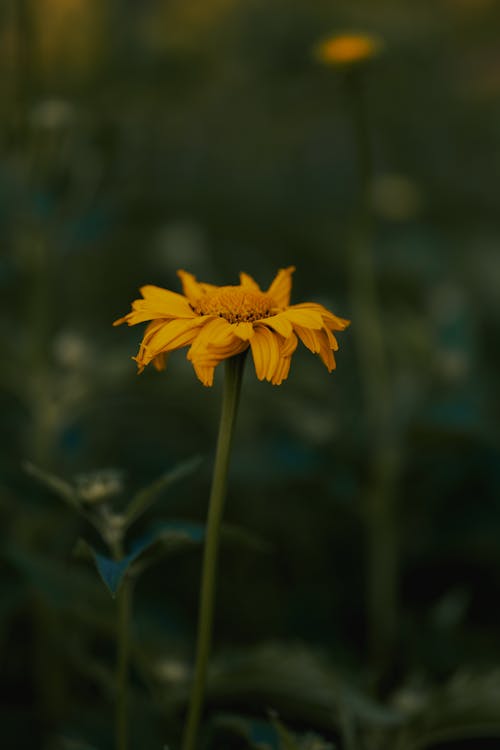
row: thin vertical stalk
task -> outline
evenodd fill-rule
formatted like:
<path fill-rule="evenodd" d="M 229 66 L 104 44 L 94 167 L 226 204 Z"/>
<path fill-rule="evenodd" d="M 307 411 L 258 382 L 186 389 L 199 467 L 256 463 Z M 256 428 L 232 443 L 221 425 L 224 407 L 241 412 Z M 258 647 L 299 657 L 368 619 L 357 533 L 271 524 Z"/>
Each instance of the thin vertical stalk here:
<path fill-rule="evenodd" d="M 115 723 L 115 734 L 116 750 L 128 750 L 129 745 L 128 698 L 128 688 L 130 641 L 131 597 L 132 599 L 131 582 L 126 575 L 117 595 L 117 632 L 116 688 Z"/>
<path fill-rule="evenodd" d="M 203 706 L 213 627 L 217 566 L 220 531 L 227 485 L 227 480 L 232 442 L 241 386 L 245 354 L 226 359 L 224 387 L 222 406 L 206 528 L 199 607 L 195 669 L 183 741 L 183 750 L 195 750 L 199 725 Z"/>
<path fill-rule="evenodd" d="M 370 484 L 367 501 L 367 601 L 370 650 L 375 668 L 382 673 L 387 669 L 396 632 L 398 555 L 395 509 L 395 486 L 398 472 L 399 452 L 394 432 L 392 402 L 385 353 L 383 330 L 372 248 L 373 222 L 371 207 L 371 192 L 373 177 L 373 161 L 363 87 L 364 81 L 362 68 L 355 68 L 348 72 L 346 80 L 357 158 L 360 197 L 350 259 L 353 317 L 356 321 L 356 341 L 372 448 Z"/>

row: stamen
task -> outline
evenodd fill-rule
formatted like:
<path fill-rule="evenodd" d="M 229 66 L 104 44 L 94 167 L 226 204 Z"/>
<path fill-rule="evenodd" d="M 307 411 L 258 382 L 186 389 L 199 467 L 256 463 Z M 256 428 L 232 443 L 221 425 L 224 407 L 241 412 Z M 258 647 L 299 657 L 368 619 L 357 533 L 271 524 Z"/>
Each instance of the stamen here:
<path fill-rule="evenodd" d="M 199 315 L 216 315 L 225 319 L 230 323 L 251 322 L 271 316 L 274 312 L 275 304 L 272 298 L 264 293 L 246 290 L 239 286 L 224 286 L 201 297 L 193 307 L 194 312 Z"/>

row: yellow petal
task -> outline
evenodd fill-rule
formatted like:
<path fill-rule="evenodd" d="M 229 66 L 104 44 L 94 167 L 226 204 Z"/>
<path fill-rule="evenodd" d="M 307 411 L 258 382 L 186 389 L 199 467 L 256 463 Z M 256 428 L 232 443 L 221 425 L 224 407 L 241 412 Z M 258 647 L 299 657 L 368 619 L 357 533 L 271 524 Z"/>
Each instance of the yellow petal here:
<path fill-rule="evenodd" d="M 251 276 L 243 272 L 240 275 L 240 285 L 243 287 L 256 292 L 261 292 L 260 286 L 257 283 Z"/>
<path fill-rule="evenodd" d="M 166 322 L 157 330 L 155 330 L 145 345 L 146 351 L 142 358 L 142 363 L 147 364 L 160 353 L 180 348 L 189 345 L 198 334 L 198 329 L 206 323 L 206 318 L 202 317 L 197 317 L 192 319 L 188 319 L 174 320 Z"/>
<path fill-rule="evenodd" d="M 327 336 L 330 347 L 332 350 L 337 351 L 339 347 L 338 344 L 336 337 L 332 334 L 330 329 L 326 327 L 323 330 Z"/>
<path fill-rule="evenodd" d="M 215 346 L 223 347 L 231 344 L 236 338 L 233 331 L 233 326 L 223 318 L 206 317 L 207 322 L 194 341 L 188 353 L 188 359 L 192 360 L 203 353 L 208 353 L 208 347 Z"/>
<path fill-rule="evenodd" d="M 293 333 L 289 338 L 284 340 L 281 345 L 280 352 L 280 357 L 290 357 L 294 353 L 296 349 L 298 344 L 298 340 L 296 335 Z"/>
<path fill-rule="evenodd" d="M 298 308 L 295 306 L 290 307 L 281 314 L 285 315 L 294 325 L 294 329 L 297 325 L 312 329 L 321 329 L 323 326 L 323 320 L 321 314 L 316 311 L 308 309 Z"/>
<path fill-rule="evenodd" d="M 177 271 L 177 274 L 181 280 L 182 285 L 185 296 L 187 297 L 190 303 L 195 303 L 197 300 L 208 292 L 218 288 L 215 286 L 210 284 L 198 282 L 194 275 L 181 269 Z"/>
<path fill-rule="evenodd" d="M 289 305 L 291 292 L 292 281 L 291 277 L 295 269 L 294 265 L 287 268 L 279 270 L 275 278 L 268 289 L 267 293 L 275 302 L 277 307 L 283 308 Z"/>
<path fill-rule="evenodd" d="M 190 318 L 196 316 L 186 298 L 178 294 L 152 285 L 142 286 L 140 290 L 144 298 L 135 300 L 132 304 L 132 311 L 123 317 L 113 322 L 114 327 L 127 321 L 129 326 L 155 319 L 160 318 L 166 319 L 171 318 Z"/>
<path fill-rule="evenodd" d="M 163 314 L 174 317 L 190 317 L 194 314 L 185 296 L 157 286 L 151 285 L 147 285 L 140 288 L 141 293 L 149 308 L 158 312 L 158 317 Z"/>
<path fill-rule="evenodd" d="M 163 352 L 155 357 L 153 361 L 154 366 L 157 371 L 161 371 L 165 370 L 166 367 L 167 353 Z"/>
<path fill-rule="evenodd" d="M 301 303 L 293 306 L 294 309 L 311 310 L 319 313 L 322 317 L 325 324 L 332 330 L 343 330 L 350 325 L 351 321 L 346 319 L 341 318 L 335 315 L 322 305 L 318 303 Z"/>
<path fill-rule="evenodd" d="M 318 332 L 301 326 L 295 325 L 295 331 L 303 343 L 311 352 L 315 353 L 319 353 L 320 349 L 320 343 L 318 337 Z"/>
<path fill-rule="evenodd" d="M 254 335 L 250 341 L 256 374 L 259 380 L 267 379 L 271 380 L 279 364 L 280 358 L 280 349 L 278 336 L 263 326 L 256 326 Z"/>
<path fill-rule="evenodd" d="M 288 376 L 290 368 L 291 362 L 291 357 L 283 357 L 280 361 L 278 367 L 275 372 L 271 381 L 273 385 L 280 385 Z"/>
<path fill-rule="evenodd" d="M 325 331 L 321 331 L 319 334 L 315 334 L 319 337 L 320 348 L 319 355 L 329 372 L 336 368 L 336 364 L 334 356 Z"/>
<path fill-rule="evenodd" d="M 214 372 L 215 366 L 200 366 L 193 362 L 193 367 L 198 378 L 204 386 L 209 387 L 213 386 Z"/>
<path fill-rule="evenodd" d="M 112 325 L 116 327 L 117 326 L 122 324 L 126 322 L 130 325 L 132 325 L 135 323 L 129 323 L 130 317 L 131 317 L 131 313 L 129 313 L 124 316 L 120 318 L 113 321 Z"/>
<path fill-rule="evenodd" d="M 264 320 L 266 326 L 270 327 L 284 337 L 287 338 L 291 336 L 293 332 L 293 328 L 291 322 L 287 318 L 285 313 L 280 313 Z"/>
<path fill-rule="evenodd" d="M 233 331 L 236 336 L 244 341 L 251 339 L 254 334 L 254 328 L 252 323 L 246 322 L 241 322 L 233 326 Z"/>

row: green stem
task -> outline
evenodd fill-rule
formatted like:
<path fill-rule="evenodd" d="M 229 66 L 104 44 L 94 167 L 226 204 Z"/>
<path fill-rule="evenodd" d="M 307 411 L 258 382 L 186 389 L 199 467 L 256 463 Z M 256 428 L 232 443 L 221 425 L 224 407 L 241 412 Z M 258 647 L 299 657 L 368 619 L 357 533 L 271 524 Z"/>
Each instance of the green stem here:
<path fill-rule="evenodd" d="M 393 427 L 393 409 L 387 367 L 381 310 L 372 250 L 373 222 L 371 207 L 371 192 L 373 177 L 373 161 L 363 87 L 364 83 L 363 70 L 355 69 L 348 73 L 347 84 L 358 165 L 360 199 L 350 261 L 353 317 L 356 321 L 356 345 L 365 396 L 370 443 L 373 447 L 371 459 L 371 480 L 367 502 L 367 600 L 370 648 L 374 664 L 382 672 L 388 668 L 396 631 L 397 615 L 397 585 L 398 559 L 395 493 L 400 451 Z"/>
<path fill-rule="evenodd" d="M 212 484 L 210 496 L 205 540 L 199 605 L 198 628 L 196 652 L 196 663 L 183 741 L 183 750 L 195 750 L 201 714 L 203 706 L 207 672 L 212 637 L 217 563 L 220 529 L 226 492 L 231 447 L 242 379 L 245 354 L 226 359 L 223 399 Z"/>
<path fill-rule="evenodd" d="M 116 673 L 115 739 L 116 745 L 116 750 L 127 750 L 128 746 L 128 681 L 130 644 L 129 637 L 131 606 L 131 582 L 126 576 L 117 595 L 117 650 Z"/>

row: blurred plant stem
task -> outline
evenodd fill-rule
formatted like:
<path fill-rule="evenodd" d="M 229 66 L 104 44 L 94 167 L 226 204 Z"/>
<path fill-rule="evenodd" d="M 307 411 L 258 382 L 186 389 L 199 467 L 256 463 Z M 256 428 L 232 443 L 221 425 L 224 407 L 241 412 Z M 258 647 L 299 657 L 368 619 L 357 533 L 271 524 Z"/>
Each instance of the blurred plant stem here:
<path fill-rule="evenodd" d="M 38 465 L 48 468 L 53 468 L 57 416 L 54 406 L 53 374 L 50 359 L 50 343 L 53 287 L 50 249 L 48 239 L 43 236 L 31 237 L 31 251 L 29 255 L 31 288 L 28 313 L 30 322 L 31 341 L 30 374 L 30 389 L 32 421 L 31 434 L 31 459 Z"/>
<path fill-rule="evenodd" d="M 33 84 L 34 61 L 33 54 L 35 48 L 34 37 L 32 0 L 14 0 L 13 6 L 15 30 L 15 62 L 12 66 L 13 74 L 13 97 L 14 101 L 13 114 L 15 118 L 15 125 L 18 132 L 25 133 L 26 127 L 26 116 Z"/>
<path fill-rule="evenodd" d="M 195 750 L 200 719 L 203 706 L 213 627 L 217 564 L 220 530 L 226 492 L 230 455 L 245 359 L 245 353 L 226 359 L 223 397 L 215 461 L 206 527 L 199 605 L 198 627 L 195 670 L 183 740 L 183 750 Z"/>
<path fill-rule="evenodd" d="M 116 660 L 115 683 L 115 744 L 116 750 L 129 750 L 128 692 L 131 612 L 132 608 L 132 583 L 130 576 L 126 574 L 116 596 Z M 124 554 L 123 536 L 125 527 L 121 524 L 109 523 L 109 533 L 104 532 L 104 537 L 108 542 L 112 551 L 115 561 L 122 559 Z"/>
<path fill-rule="evenodd" d="M 115 716 L 116 750 L 128 750 L 129 745 L 128 738 L 128 686 L 129 664 L 130 640 L 129 635 L 131 616 L 132 592 L 130 579 L 126 575 L 117 595 L 117 651 L 116 674 L 116 711 Z"/>
<path fill-rule="evenodd" d="M 395 433 L 391 385 L 388 375 L 381 312 L 372 247 L 373 225 L 371 206 L 371 194 L 373 175 L 373 162 L 364 96 L 364 71 L 362 66 L 357 66 L 346 72 L 346 81 L 357 156 L 359 180 L 359 202 L 349 256 L 351 288 L 352 316 L 355 321 L 355 339 L 364 394 L 369 432 L 368 438 L 371 449 L 369 486 L 366 502 L 367 544 L 367 601 L 370 650 L 376 673 L 380 676 L 389 669 L 396 634 L 397 614 L 398 559 L 395 490 L 400 460 L 400 453 Z"/>

